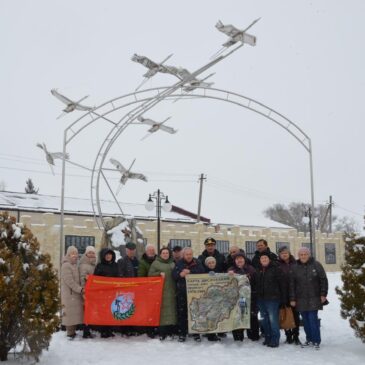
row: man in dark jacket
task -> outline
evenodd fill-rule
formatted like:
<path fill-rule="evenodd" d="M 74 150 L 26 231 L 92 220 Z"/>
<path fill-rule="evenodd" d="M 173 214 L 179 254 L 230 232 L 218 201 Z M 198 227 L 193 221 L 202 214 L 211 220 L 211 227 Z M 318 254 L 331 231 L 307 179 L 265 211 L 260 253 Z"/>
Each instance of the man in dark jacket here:
<path fill-rule="evenodd" d="M 286 305 L 288 306 L 290 305 L 289 294 L 289 285 L 290 273 L 293 267 L 297 265 L 295 258 L 291 254 L 289 249 L 287 246 L 279 247 L 278 253 L 279 257 L 278 261 L 278 265 L 284 274 L 287 287 L 287 301 Z M 299 312 L 294 308 L 296 307 L 291 307 L 292 309 L 294 319 L 296 327 L 292 329 L 285 330 L 286 339 L 286 343 L 290 344 L 294 343 L 296 345 L 300 345 L 301 343 L 299 339 L 299 329 L 300 323 Z"/>
<path fill-rule="evenodd" d="M 205 249 L 202 253 L 198 258 L 198 259 L 202 264 L 205 269 L 205 261 L 208 256 L 213 256 L 216 260 L 216 272 L 218 273 L 222 273 L 226 272 L 226 264 L 224 255 L 223 255 L 216 250 L 216 240 L 213 238 L 208 238 L 204 240 Z"/>
<path fill-rule="evenodd" d="M 306 334 L 306 341 L 301 347 L 313 346 L 318 350 L 321 342 L 320 328 L 318 318 L 318 310 L 323 309 L 323 304 L 327 304 L 328 282 L 326 274 L 322 265 L 311 257 L 310 250 L 305 247 L 301 247 L 298 252 L 299 259 L 296 266 L 292 268 L 290 279 L 289 294 L 290 300 L 290 304 L 300 312 L 303 320 L 304 330 Z"/>
<path fill-rule="evenodd" d="M 267 241 L 263 239 L 261 239 L 256 242 L 256 249 L 255 254 L 252 260 L 252 266 L 256 269 L 260 268 L 261 266 L 260 259 L 261 255 L 265 253 L 269 258 L 271 262 L 271 263 L 275 265 L 277 261 L 277 256 L 275 253 L 271 252 Z"/>
<path fill-rule="evenodd" d="M 252 266 L 251 260 L 247 257 L 245 251 L 237 246 L 236 245 L 232 245 L 229 249 L 229 253 L 226 259 L 226 265 L 227 269 L 232 267 L 233 265 L 234 267 L 234 258 L 236 254 L 240 253 L 244 255 L 246 264 L 247 264 Z"/>
<path fill-rule="evenodd" d="M 179 342 L 183 342 L 186 340 L 186 336 L 188 332 L 187 303 L 186 280 L 186 275 L 195 274 L 201 274 L 205 272 L 204 268 L 200 261 L 194 258 L 193 257 L 193 252 L 191 248 L 187 247 L 183 249 L 183 258 L 179 261 L 177 263 L 172 273 L 173 277 L 176 282 L 177 286 L 177 310 L 179 333 Z M 201 341 L 199 334 L 193 336 L 195 341 Z"/>
<path fill-rule="evenodd" d="M 126 256 L 118 260 L 117 265 L 118 263 L 119 275 L 121 277 L 137 277 L 138 269 L 139 262 L 135 255 L 136 253 L 136 247 L 135 243 L 129 242 L 128 242 L 125 247 L 126 247 Z"/>
<path fill-rule="evenodd" d="M 272 262 L 268 253 L 265 252 L 260 255 L 260 268 L 256 270 L 254 278 L 254 286 L 256 289 L 258 306 L 262 320 L 262 324 L 264 331 L 265 339 L 264 344 L 270 347 L 278 347 L 280 338 L 279 317 L 279 306 L 285 306 L 287 298 L 287 287 L 284 275 L 277 265 Z"/>

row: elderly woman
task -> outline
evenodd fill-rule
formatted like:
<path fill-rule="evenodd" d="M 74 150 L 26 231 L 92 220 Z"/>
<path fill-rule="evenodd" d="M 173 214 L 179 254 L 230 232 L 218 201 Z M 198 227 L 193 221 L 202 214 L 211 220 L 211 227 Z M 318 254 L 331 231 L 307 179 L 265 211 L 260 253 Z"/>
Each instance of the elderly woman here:
<path fill-rule="evenodd" d="M 247 331 L 248 338 L 249 338 L 253 341 L 257 341 L 259 338 L 259 330 L 258 313 L 256 297 L 255 288 L 253 284 L 255 272 L 255 270 L 247 261 L 246 257 L 242 251 L 238 250 L 238 251 L 233 257 L 233 264 L 228 270 L 228 274 L 246 275 L 249 280 L 251 288 L 251 299 L 250 306 L 251 310 L 250 315 L 250 327 Z M 233 331 L 232 332 L 234 341 L 243 341 L 244 337 L 244 329 L 238 329 Z"/>
<path fill-rule="evenodd" d="M 85 252 L 82 256 L 79 263 L 79 269 L 81 285 L 84 289 L 86 284 L 87 278 L 88 276 L 93 274 L 95 270 L 96 262 L 96 257 L 95 248 L 92 246 L 87 246 Z M 83 337 L 84 338 L 93 338 L 93 335 L 91 334 L 89 326 L 85 325 L 84 324 Z"/>
<path fill-rule="evenodd" d="M 308 347 L 313 346 L 317 349 L 319 349 L 321 341 L 320 329 L 318 317 L 318 310 L 322 309 L 323 304 L 327 303 L 328 282 L 326 274 L 322 265 L 312 257 L 309 248 L 303 247 L 298 250 L 298 256 L 297 265 L 292 268 L 290 279 L 289 295 L 290 299 L 290 303 L 302 316 L 306 340 L 302 347 Z"/>
<path fill-rule="evenodd" d="M 81 285 L 79 271 L 77 266 L 78 258 L 78 252 L 77 247 L 71 246 L 67 248 L 67 252 L 62 261 L 61 272 L 61 302 L 63 307 L 62 320 L 62 324 L 66 327 L 67 335 L 72 340 L 76 335 L 76 326 L 83 323 L 83 289 Z"/>
<path fill-rule="evenodd" d="M 160 319 L 159 334 L 160 340 L 164 340 L 167 335 L 172 335 L 174 327 L 177 323 L 176 302 L 176 284 L 172 276 L 172 272 L 175 266 L 175 265 L 171 257 L 171 253 L 169 249 L 163 246 L 160 251 L 159 255 L 152 263 L 149 270 L 148 276 L 160 276 L 164 277 L 164 283 L 161 308 Z"/>

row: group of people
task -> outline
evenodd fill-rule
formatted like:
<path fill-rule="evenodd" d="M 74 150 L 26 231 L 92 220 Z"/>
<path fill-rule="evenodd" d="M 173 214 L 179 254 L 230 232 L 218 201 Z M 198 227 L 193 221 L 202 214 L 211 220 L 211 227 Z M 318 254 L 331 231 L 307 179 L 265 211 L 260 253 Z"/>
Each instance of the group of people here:
<path fill-rule="evenodd" d="M 89 245 L 78 263 L 78 250 L 73 246 L 69 247 L 63 261 L 61 272 L 61 298 L 64 309 L 62 320 L 67 332 L 67 336 L 73 339 L 76 335 L 76 326 L 83 323 L 83 305 L 84 287 L 89 274 L 110 277 L 133 277 L 164 276 L 164 284 L 161 307 L 160 324 L 158 328 L 147 327 L 143 328 L 122 327 L 121 332 L 127 334 L 144 332 L 151 337 L 158 335 L 163 341 L 167 336 L 177 334 L 179 342 L 184 342 L 188 334 L 188 325 L 186 276 L 205 273 L 227 273 L 231 275 L 247 275 L 251 288 L 251 298 L 250 329 L 247 329 L 247 337 L 255 342 L 264 337 L 263 344 L 269 347 L 278 347 L 280 339 L 279 308 L 291 307 L 295 321 L 295 327 L 285 331 L 286 343 L 319 348 L 321 341 L 318 312 L 327 301 L 328 281 L 322 265 L 312 257 L 309 249 L 305 247 L 299 248 L 297 260 L 292 256 L 288 247 L 281 247 L 277 255 L 271 251 L 266 240 L 260 239 L 256 244 L 256 251 L 251 261 L 246 255 L 244 251 L 236 246 L 231 246 L 227 258 L 217 250 L 215 239 L 210 237 L 204 241 L 205 249 L 198 258 L 194 258 L 192 249 L 188 247 L 183 248 L 176 246 L 171 250 L 164 246 L 157 255 L 153 245 L 147 245 L 144 253 L 139 261 L 136 256 L 136 245 L 131 242 L 127 243 L 125 256 L 116 261 L 116 253 L 111 249 L 105 248 L 100 251 L 98 264 L 96 261 L 95 248 Z M 103 338 L 114 336 L 113 327 L 102 325 L 99 329 Z M 218 341 L 227 336 L 226 333 L 206 334 L 207 341 Z M 234 341 L 244 341 L 244 328 L 232 331 Z M 306 339 L 302 344 L 299 336 L 300 316 L 302 320 Z M 83 338 L 93 337 L 89 327 L 84 325 Z M 201 335 L 193 334 L 193 340 L 201 342 Z"/>

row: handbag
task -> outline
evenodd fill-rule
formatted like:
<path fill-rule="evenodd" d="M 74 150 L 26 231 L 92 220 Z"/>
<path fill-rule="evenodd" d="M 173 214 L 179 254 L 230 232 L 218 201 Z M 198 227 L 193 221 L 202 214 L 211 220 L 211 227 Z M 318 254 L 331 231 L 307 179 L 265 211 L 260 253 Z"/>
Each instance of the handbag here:
<path fill-rule="evenodd" d="M 295 328 L 296 326 L 294 319 L 294 316 L 291 307 L 283 307 L 285 308 L 280 308 L 279 315 L 279 320 L 280 328 L 285 330 Z"/>

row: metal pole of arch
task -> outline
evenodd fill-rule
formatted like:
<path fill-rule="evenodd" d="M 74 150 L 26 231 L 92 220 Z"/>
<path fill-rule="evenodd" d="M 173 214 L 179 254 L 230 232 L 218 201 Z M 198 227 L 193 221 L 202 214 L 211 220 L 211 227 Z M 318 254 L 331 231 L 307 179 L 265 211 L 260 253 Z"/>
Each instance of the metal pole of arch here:
<path fill-rule="evenodd" d="M 61 268 L 62 262 L 62 258 L 65 252 L 64 245 L 64 210 L 65 188 L 65 176 L 66 164 L 66 160 L 64 157 L 62 160 L 62 172 L 61 193 L 61 205 L 60 226 L 60 270 Z M 67 134 L 67 127 L 64 131 L 63 146 L 63 156 L 66 156 Z"/>
<path fill-rule="evenodd" d="M 309 153 L 310 171 L 310 176 L 311 196 L 311 207 L 312 211 L 311 228 L 312 233 L 311 248 L 311 252 L 314 258 L 316 258 L 316 241 L 315 226 L 314 211 L 315 213 L 314 198 L 314 192 L 313 161 L 313 155 L 311 139 L 309 137 L 308 139 L 309 144 L 309 148 L 308 153 Z"/>

